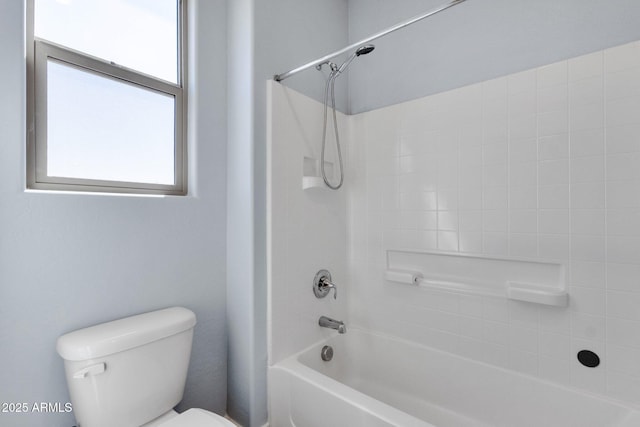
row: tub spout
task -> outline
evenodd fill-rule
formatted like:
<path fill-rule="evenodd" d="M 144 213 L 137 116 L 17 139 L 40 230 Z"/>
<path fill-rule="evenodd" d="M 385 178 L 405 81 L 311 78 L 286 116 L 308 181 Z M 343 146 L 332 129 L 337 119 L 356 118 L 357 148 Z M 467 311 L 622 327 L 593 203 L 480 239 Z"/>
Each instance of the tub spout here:
<path fill-rule="evenodd" d="M 346 333 L 346 327 L 344 323 L 344 322 L 336 320 L 330 318 L 325 316 L 321 316 L 318 323 L 322 327 L 324 327 L 337 330 L 339 334 L 343 334 Z"/>

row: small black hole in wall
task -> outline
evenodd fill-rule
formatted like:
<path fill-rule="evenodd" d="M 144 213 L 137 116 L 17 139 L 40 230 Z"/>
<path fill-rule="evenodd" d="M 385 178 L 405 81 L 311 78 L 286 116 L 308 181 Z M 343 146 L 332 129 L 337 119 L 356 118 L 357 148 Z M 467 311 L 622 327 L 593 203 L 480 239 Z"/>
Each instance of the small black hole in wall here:
<path fill-rule="evenodd" d="M 586 367 L 595 368 L 600 364 L 600 360 L 599 356 L 595 353 L 589 350 L 582 350 L 577 353 L 577 357 L 580 363 Z"/>

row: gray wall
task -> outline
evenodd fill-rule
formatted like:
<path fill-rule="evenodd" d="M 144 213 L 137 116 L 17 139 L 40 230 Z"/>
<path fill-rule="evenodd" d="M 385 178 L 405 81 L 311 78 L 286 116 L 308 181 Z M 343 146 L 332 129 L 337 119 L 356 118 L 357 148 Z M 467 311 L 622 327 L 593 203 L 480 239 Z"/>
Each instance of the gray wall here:
<path fill-rule="evenodd" d="M 550 63 L 609 47 L 640 39 L 640 2 L 632 0 L 469 0 L 452 8 L 374 42 L 378 48 L 371 54 L 360 58 L 351 70 L 349 78 L 350 108 L 351 113 L 366 111 Z M 349 42 L 354 42 L 381 30 L 446 2 L 445 0 L 349 0 Z"/>
<path fill-rule="evenodd" d="M 245 426 L 262 426 L 267 420 L 266 371 L 267 366 L 266 319 L 267 302 L 266 265 L 266 81 L 277 74 L 339 48 L 347 44 L 347 0 L 234 0 L 229 3 L 228 19 L 229 25 L 229 148 L 228 159 L 229 173 L 228 196 L 228 259 L 229 364 L 228 413 Z M 284 82 L 316 99 L 321 99 L 325 81 L 319 72 L 311 70 Z M 342 108 L 346 108 L 346 81 L 343 80 L 340 100 Z"/>
<path fill-rule="evenodd" d="M 190 373 L 182 408 L 197 406 L 225 413 L 226 394 L 225 281 L 225 213 L 226 171 L 225 38 L 224 1 L 193 1 L 191 17 L 198 17 L 191 27 L 192 35 L 206 43 L 195 43 L 199 58 L 191 63 L 191 83 L 199 92 L 190 90 L 191 194 L 186 197 L 143 197 L 25 192 L 25 81 L 23 1 L 0 0 L 0 163 L 0 339 L 0 402 L 68 402 L 62 361 L 55 351 L 56 338 L 61 334 L 82 327 L 120 317 L 174 305 L 182 305 L 193 309 L 198 317 Z M 0 414 L 0 426 L 73 426 L 73 414 Z"/>

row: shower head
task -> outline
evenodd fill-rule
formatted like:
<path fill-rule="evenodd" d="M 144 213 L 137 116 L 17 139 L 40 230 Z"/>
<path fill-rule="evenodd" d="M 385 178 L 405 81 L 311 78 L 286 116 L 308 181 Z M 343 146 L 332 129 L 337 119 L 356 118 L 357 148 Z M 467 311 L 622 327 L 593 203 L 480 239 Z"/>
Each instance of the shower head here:
<path fill-rule="evenodd" d="M 367 45 L 364 45 L 358 48 L 337 70 L 337 75 L 345 71 L 353 60 L 357 57 L 368 54 L 375 49 L 375 46 L 371 44 Z"/>
<path fill-rule="evenodd" d="M 355 53 L 357 55 L 355 56 L 365 55 L 369 53 L 375 49 L 375 46 L 371 44 L 367 45 L 364 45 L 358 48 Z"/>

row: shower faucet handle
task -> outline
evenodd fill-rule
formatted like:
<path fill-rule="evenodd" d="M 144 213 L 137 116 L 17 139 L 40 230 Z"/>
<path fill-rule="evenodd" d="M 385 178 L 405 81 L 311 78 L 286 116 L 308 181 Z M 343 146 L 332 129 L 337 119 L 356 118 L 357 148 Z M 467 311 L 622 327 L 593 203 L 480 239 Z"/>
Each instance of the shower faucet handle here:
<path fill-rule="evenodd" d="M 331 275 L 329 271 L 324 269 L 320 269 L 316 274 L 314 279 L 313 286 L 314 295 L 318 298 L 325 298 L 332 288 L 334 291 L 334 299 L 337 299 L 337 287 L 332 281 Z"/>

